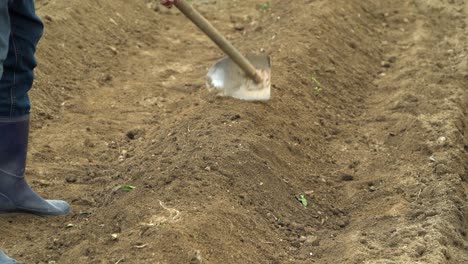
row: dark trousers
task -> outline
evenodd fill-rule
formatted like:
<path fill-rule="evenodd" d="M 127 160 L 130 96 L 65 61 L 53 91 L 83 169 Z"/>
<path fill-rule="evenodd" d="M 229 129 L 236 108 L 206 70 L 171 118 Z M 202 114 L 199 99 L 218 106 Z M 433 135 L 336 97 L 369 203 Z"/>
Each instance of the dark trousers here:
<path fill-rule="evenodd" d="M 34 68 L 38 65 L 35 56 L 36 47 L 43 33 L 43 24 L 35 13 L 34 0 L 0 0 L 0 101 L 0 118 L 8 118 L 21 116 L 29 114 L 31 108 L 28 93 L 32 86 L 34 78 Z"/>

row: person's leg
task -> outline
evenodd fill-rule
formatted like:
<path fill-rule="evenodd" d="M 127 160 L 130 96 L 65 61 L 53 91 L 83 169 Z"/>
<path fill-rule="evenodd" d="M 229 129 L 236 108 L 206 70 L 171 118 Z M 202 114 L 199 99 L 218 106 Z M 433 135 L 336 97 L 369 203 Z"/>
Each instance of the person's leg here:
<path fill-rule="evenodd" d="M 10 22 L 8 10 L 8 2 L 4 0 L 0 0 L 0 80 L 3 74 L 3 64 L 7 56 L 8 52 L 8 44 L 10 33 Z M 4 252 L 0 250 L 0 264 L 13 264 L 17 263 L 16 261 L 7 256 Z M 3 101 L 0 97 L 0 104 L 4 104 L 9 102 L 7 100 Z"/>
<path fill-rule="evenodd" d="M 10 23 L 10 32 L 8 50 L 8 54 L 3 64 L 3 75 L 0 81 L 0 213 L 27 213 L 44 216 L 51 216 L 69 214 L 69 206 L 65 201 L 45 200 L 31 190 L 24 177 L 26 162 L 29 128 L 29 117 L 30 105 L 28 92 L 32 86 L 34 76 L 33 71 L 37 64 L 34 56 L 37 45 L 43 31 L 43 24 L 35 14 L 34 5 L 34 0 L 10 0 L 8 8 Z M 6 0 L 0 0 L 2 4 Z"/>
<path fill-rule="evenodd" d="M 29 114 L 30 106 L 28 91 L 31 89 L 34 77 L 34 69 L 37 65 L 35 55 L 36 47 L 43 33 L 43 25 L 40 19 L 36 16 L 34 8 L 34 0 L 0 0 L 3 4 L 5 1 L 9 2 L 8 9 L 10 23 L 9 42 L 7 56 L 3 63 L 3 75 L 0 81 L 0 96 L 1 100 L 0 109 L 0 116 L 7 117 L 15 117 Z"/>
<path fill-rule="evenodd" d="M 4 0 L 0 0 L 0 79 L 1 79 L 3 72 L 3 64 L 6 59 L 8 52 L 8 45 L 10 33 L 10 21 L 8 9 L 8 1 Z"/>

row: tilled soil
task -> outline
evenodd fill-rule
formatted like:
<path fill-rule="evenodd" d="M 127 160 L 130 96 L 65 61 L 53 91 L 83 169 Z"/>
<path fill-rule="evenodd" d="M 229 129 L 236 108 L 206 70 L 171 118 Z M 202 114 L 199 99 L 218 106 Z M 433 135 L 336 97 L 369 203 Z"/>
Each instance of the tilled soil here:
<path fill-rule="evenodd" d="M 272 100 L 261 103 L 250 103 L 209 94 L 204 86 L 206 70 L 223 54 L 176 10 L 167 11 L 150 2 L 117 0 L 81 1 L 39 0 L 36 7 L 48 28 L 38 51 L 40 63 L 33 95 L 34 117 L 29 156 L 28 179 L 36 190 L 48 198 L 63 198 L 72 203 L 73 214 L 59 218 L 33 218 L 29 216 L 3 216 L 0 220 L 0 248 L 25 263 L 468 263 L 468 196 L 468 92 L 468 3 L 462 0 L 406 0 L 384 1 L 359 0 L 237 1 L 194 1 L 195 5 L 244 52 L 263 51 L 271 55 L 273 64 Z M 135 186 L 133 190 L 123 190 L 121 186 Z"/>

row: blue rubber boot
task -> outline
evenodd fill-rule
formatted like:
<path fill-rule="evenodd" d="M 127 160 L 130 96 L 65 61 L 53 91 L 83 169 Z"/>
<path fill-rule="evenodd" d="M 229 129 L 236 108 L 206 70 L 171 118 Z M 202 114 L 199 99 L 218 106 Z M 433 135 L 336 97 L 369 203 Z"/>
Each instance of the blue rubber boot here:
<path fill-rule="evenodd" d="M 15 118 L 0 119 L 0 214 L 11 213 L 24 213 L 42 216 L 55 216 L 68 214 L 70 210 L 69 204 L 63 201 L 55 200 L 45 200 L 42 198 L 31 189 L 24 178 L 26 162 L 29 128 L 29 115 Z"/>
<path fill-rule="evenodd" d="M 18 264 L 18 262 L 4 254 L 4 252 L 0 250 L 0 264 Z"/>

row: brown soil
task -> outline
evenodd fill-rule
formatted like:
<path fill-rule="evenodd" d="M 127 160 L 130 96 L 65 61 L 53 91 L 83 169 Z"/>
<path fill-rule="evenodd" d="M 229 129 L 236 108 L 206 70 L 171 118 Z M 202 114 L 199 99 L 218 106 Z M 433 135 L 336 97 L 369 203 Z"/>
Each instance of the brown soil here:
<path fill-rule="evenodd" d="M 244 52 L 264 50 L 273 57 L 273 98 L 265 103 L 249 103 L 210 94 L 203 85 L 207 68 L 223 55 L 209 40 L 176 11 L 156 10 L 143 1 L 109 0 L 38 0 L 38 11 L 48 28 L 37 53 L 40 60 L 33 97 L 34 117 L 27 177 L 38 192 L 49 198 L 62 198 L 72 202 L 73 214 L 59 218 L 33 218 L 29 216 L 5 216 L 0 219 L 0 247 L 24 263 L 448 263 L 468 263 L 468 121 L 468 2 L 461 0 L 396 0 L 392 1 L 352 0 L 320 0 L 272 1 L 269 7 L 264 0 L 236 1 L 194 1 L 197 7 Z M 296 198 L 303 194 L 309 205 L 303 206 Z M 124 185 L 136 186 L 132 191 L 121 190 Z"/>

